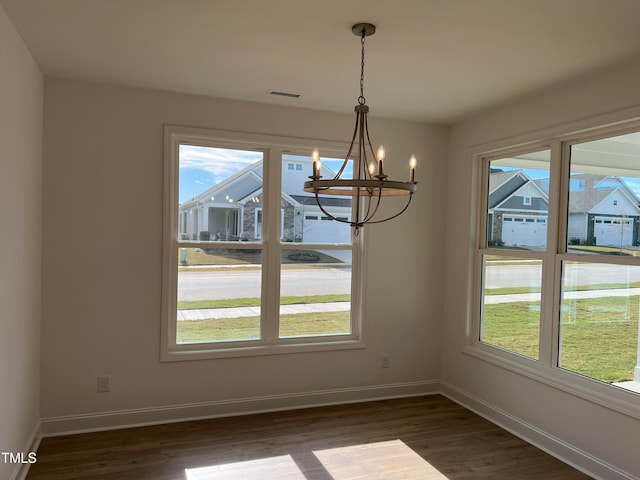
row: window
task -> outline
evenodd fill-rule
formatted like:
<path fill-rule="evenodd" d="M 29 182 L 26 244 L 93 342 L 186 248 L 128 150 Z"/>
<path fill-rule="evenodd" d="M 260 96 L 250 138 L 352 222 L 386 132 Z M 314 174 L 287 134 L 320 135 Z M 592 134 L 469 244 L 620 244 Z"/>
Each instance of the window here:
<path fill-rule="evenodd" d="M 479 239 L 476 258 L 477 286 L 477 306 L 470 352 L 557 384 L 569 385 L 577 391 L 602 392 L 598 401 L 617 409 L 623 404 L 615 400 L 640 390 L 640 343 L 638 321 L 640 314 L 640 133 L 603 133 L 596 135 L 592 132 L 583 138 L 549 140 L 546 146 L 515 150 L 510 153 L 478 155 L 481 171 Z M 535 210 L 521 211 L 524 197 Z"/>
<path fill-rule="evenodd" d="M 323 222 L 314 196 L 303 191 L 303 184 L 312 168 L 311 150 L 316 143 L 275 137 L 235 135 L 167 126 L 165 169 L 165 232 L 163 290 L 162 360 L 175 360 L 341 348 L 363 347 L 360 308 L 360 255 L 362 238 L 352 237 L 350 225 L 334 221 Z M 350 197 L 328 198 L 325 208 L 341 218 L 350 219 L 352 205 Z M 323 166 L 328 176 L 338 160 L 323 158 Z"/>

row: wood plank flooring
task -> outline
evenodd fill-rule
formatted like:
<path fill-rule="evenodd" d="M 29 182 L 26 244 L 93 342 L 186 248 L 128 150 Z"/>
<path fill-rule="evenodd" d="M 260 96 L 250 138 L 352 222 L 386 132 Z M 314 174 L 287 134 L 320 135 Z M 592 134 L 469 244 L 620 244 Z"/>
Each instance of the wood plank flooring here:
<path fill-rule="evenodd" d="M 44 438 L 39 446 L 37 463 L 32 465 L 26 480 L 108 479 L 113 480 L 362 480 L 366 479 L 385 480 L 405 479 L 428 480 L 528 480 L 580 480 L 590 478 L 442 396 L 428 396 L 187 422 L 56 437 Z"/>

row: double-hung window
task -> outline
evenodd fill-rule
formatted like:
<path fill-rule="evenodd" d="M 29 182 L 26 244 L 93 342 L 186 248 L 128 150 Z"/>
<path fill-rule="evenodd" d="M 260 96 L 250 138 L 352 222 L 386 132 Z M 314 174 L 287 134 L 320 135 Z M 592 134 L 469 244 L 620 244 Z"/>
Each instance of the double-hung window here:
<path fill-rule="evenodd" d="M 639 332 L 640 300 L 640 126 L 633 130 L 592 130 L 584 134 L 550 138 L 526 147 L 502 148 L 477 155 L 479 184 L 474 317 L 470 352 L 509 367 L 583 394 L 615 408 L 628 406 L 631 392 L 640 392 L 640 337 Z"/>
<path fill-rule="evenodd" d="M 320 211 L 313 195 L 303 191 L 303 184 L 312 171 L 311 151 L 317 143 L 305 140 L 173 127 L 165 127 L 165 173 L 163 275 L 162 360 L 196 359 L 326 349 L 363 347 L 363 331 L 360 310 L 361 236 L 353 236 L 347 223 L 319 221 Z M 327 198 L 325 207 L 338 217 L 351 218 L 351 197 Z M 336 159 L 322 158 L 328 176 Z M 323 151 L 338 153 L 340 145 L 326 145 Z"/>

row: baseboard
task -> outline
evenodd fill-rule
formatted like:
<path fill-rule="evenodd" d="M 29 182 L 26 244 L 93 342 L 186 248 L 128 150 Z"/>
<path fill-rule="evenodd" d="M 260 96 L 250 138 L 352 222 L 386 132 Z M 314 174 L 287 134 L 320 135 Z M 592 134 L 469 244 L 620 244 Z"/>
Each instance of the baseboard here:
<path fill-rule="evenodd" d="M 41 438 L 41 422 L 38 420 L 22 451 L 25 455 L 25 458 L 31 452 L 37 452 Z M 10 480 L 25 480 L 29 470 L 30 464 L 28 463 L 17 463 L 13 472 L 9 479 Z"/>
<path fill-rule="evenodd" d="M 440 393 L 440 381 L 418 382 L 318 391 L 280 395 L 236 399 L 202 403 L 128 410 L 82 415 L 47 418 L 42 419 L 40 431 L 43 437 L 117 429 L 148 425 L 219 417 L 251 414 L 350 403 L 433 394 Z"/>
<path fill-rule="evenodd" d="M 590 476 L 598 480 L 640 480 L 635 476 L 623 471 L 616 467 L 603 461 L 572 445 L 488 403 L 444 381 L 441 385 L 441 394 L 517 436 L 540 449 Z"/>

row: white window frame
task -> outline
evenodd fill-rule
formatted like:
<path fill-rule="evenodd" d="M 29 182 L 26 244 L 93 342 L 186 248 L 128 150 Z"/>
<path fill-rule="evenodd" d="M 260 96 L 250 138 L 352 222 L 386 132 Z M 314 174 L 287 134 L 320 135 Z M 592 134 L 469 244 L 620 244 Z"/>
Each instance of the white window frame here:
<path fill-rule="evenodd" d="M 365 232 L 351 236 L 352 240 L 350 244 L 321 244 L 281 242 L 284 211 L 280 207 L 282 158 L 283 154 L 309 155 L 314 147 L 319 146 L 327 157 L 340 158 L 349 148 L 345 143 L 264 135 L 173 126 L 165 126 L 164 155 L 163 243 L 161 335 L 161 361 L 199 360 L 228 357 L 361 348 L 365 348 L 366 326 L 363 313 L 364 259 Z M 259 340 L 189 344 L 176 343 L 178 252 L 179 248 L 201 247 L 204 242 L 180 240 L 178 233 L 178 195 L 179 149 L 181 144 L 260 151 L 263 152 L 263 224 L 262 239 L 251 242 L 216 242 L 212 244 L 217 248 L 261 249 L 263 257 L 262 280 L 261 336 Z M 291 250 L 351 250 L 351 333 L 342 335 L 320 335 L 279 339 L 280 259 L 282 249 Z M 281 215 L 268 215 L 271 210 L 279 210 Z"/>
<path fill-rule="evenodd" d="M 596 259 L 583 255 L 567 253 L 567 217 L 568 183 L 561 180 L 569 176 L 569 154 L 571 145 L 583 142 L 640 131 L 640 108 L 629 111 L 600 117 L 581 122 L 474 147 L 472 198 L 474 203 L 472 222 L 475 232 L 470 271 L 467 315 L 466 342 L 463 352 L 493 364 L 552 386 L 556 388 L 618 412 L 640 420 L 640 394 L 599 381 L 558 367 L 558 319 L 560 315 L 561 265 L 566 261 L 613 263 L 640 265 L 640 259 L 606 256 Z M 482 255 L 493 253 L 508 257 L 510 251 L 485 245 L 487 237 L 486 227 L 487 209 L 485 200 L 488 196 L 487 163 L 491 160 L 537 151 L 544 149 L 551 150 L 547 244 L 547 252 L 521 251 L 520 257 L 543 260 L 539 356 L 537 360 L 502 349 L 480 341 L 482 294 Z"/>

